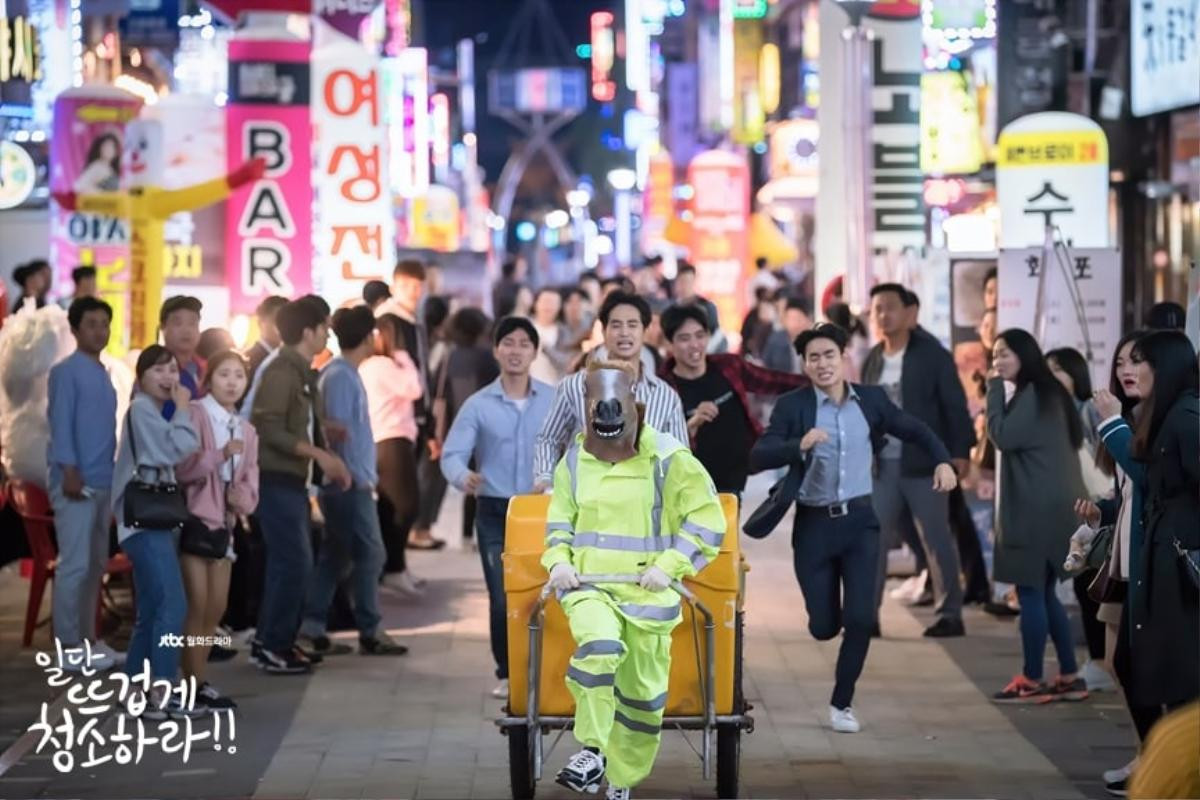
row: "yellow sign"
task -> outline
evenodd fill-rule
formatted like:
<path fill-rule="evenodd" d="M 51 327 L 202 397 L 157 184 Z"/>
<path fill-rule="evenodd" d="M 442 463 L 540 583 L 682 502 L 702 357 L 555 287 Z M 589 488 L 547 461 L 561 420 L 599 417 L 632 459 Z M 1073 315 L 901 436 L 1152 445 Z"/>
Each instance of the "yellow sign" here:
<path fill-rule="evenodd" d="M 32 83 L 42 79 L 42 64 L 41 45 L 37 29 L 23 16 L 8 17 L 0 15 L 0 82 L 15 80 Z"/>
<path fill-rule="evenodd" d="M 1003 133 L 1000 137 L 997 149 L 997 166 L 1010 167 L 1033 167 L 1108 164 L 1107 140 L 1102 131 L 1081 130 L 1077 131 L 1038 131 L 1011 133 Z"/>
<path fill-rule="evenodd" d="M 928 73 L 921 75 L 920 150 L 921 171 L 927 174 L 946 175 L 967 174 L 976 172 L 982 167 L 983 155 L 978 108 L 974 94 L 963 73 L 952 71 Z"/>

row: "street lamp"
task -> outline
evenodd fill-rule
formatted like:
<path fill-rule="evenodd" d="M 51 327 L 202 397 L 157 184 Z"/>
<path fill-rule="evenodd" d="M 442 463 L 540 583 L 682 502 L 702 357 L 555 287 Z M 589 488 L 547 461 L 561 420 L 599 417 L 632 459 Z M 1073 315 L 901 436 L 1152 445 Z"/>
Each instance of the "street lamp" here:
<path fill-rule="evenodd" d="M 848 15 L 851 24 L 841 32 L 844 81 L 844 104 L 841 123 L 843 140 L 846 144 L 845 158 L 846 170 L 844 187 L 847 194 L 845 272 L 844 299 L 856 312 L 867 305 L 871 270 L 873 221 L 871 206 L 872 178 L 872 146 L 873 32 L 863 25 L 863 17 L 874 3 L 869 0 L 838 0 L 838 4 Z"/>
<path fill-rule="evenodd" d="M 614 192 L 614 215 L 616 219 L 614 250 L 617 262 L 620 267 L 628 267 L 632 262 L 632 213 L 630 192 L 636 184 L 637 175 L 633 169 L 619 168 L 610 171 L 607 176 L 608 181 Z"/>

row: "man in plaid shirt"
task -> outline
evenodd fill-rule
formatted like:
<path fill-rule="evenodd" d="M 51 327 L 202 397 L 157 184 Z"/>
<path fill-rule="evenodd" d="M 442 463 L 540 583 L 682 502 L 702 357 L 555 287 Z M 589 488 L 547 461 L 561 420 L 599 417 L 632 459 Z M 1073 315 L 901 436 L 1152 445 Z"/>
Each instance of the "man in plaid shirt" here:
<path fill-rule="evenodd" d="M 660 377 L 677 391 L 681 397 L 693 452 L 708 471 L 718 491 L 741 495 L 749 470 L 749 451 L 763 430 L 751 412 L 747 393 L 776 396 L 809 384 L 807 376 L 776 371 L 757 366 L 734 354 L 707 354 L 710 321 L 702 308 L 692 305 L 677 305 L 669 308 L 661 315 L 661 326 L 674 354 L 663 366 Z"/>

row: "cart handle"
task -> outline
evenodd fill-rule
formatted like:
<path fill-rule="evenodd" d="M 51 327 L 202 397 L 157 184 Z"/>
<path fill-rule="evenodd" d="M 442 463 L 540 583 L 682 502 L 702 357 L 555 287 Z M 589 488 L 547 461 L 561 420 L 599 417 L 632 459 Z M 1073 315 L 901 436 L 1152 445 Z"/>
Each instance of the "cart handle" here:
<path fill-rule="evenodd" d="M 540 636 L 546 602 L 553 591 L 548 582 L 543 588 L 534 604 L 528 623 L 529 635 L 529 653 L 527 693 L 527 724 L 534 749 L 534 766 L 537 777 L 541 777 L 542 759 L 539 736 L 534 733 L 540 727 L 538 723 L 538 697 L 540 688 L 541 658 Z M 705 714 L 704 754 L 702 758 L 704 778 L 709 779 L 709 732 L 716 724 L 715 693 L 715 625 L 713 615 L 701 601 L 680 580 L 673 580 L 669 586 L 704 616 L 706 651 L 705 673 L 702 677 L 704 694 Z M 581 585 L 603 583 L 638 583 L 642 577 L 638 574 L 593 574 L 577 576 Z"/>

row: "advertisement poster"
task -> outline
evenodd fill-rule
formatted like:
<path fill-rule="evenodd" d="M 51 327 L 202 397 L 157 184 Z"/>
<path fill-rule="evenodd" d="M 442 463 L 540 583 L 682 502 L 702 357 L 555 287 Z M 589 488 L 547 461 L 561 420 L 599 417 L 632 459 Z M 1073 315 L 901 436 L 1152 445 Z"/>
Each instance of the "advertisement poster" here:
<path fill-rule="evenodd" d="M 921 5 L 917 0 L 897 0 L 876 4 L 863 22 L 874 34 L 872 142 L 873 146 L 870 239 L 874 251 L 895 252 L 908 248 L 924 248 L 926 241 L 923 176 L 920 163 L 920 100 L 923 65 Z M 823 132 L 819 168 L 820 186 L 833 187 L 846 185 L 846 144 L 842 131 L 846 81 L 842 33 L 849 25 L 848 17 L 835 0 L 822 0 L 820 7 L 820 66 L 821 104 L 817 116 Z M 817 223 L 816 295 L 820 298 L 828 286 L 845 272 L 847 213 L 850 207 L 843 193 L 828 190 L 817 195 Z"/>
<path fill-rule="evenodd" d="M 1113 351 L 1122 331 L 1122 283 L 1120 251 L 1114 248 L 1080 248 L 1071 250 L 1069 259 L 1052 259 L 1042 289 L 1042 306 L 1045 317 L 1040 342 L 1044 350 L 1060 347 L 1073 347 L 1086 356 L 1091 351 L 1090 367 L 1094 386 L 1107 385 Z M 999 284 L 998 325 L 1000 330 L 1016 326 L 1035 333 L 1038 329 L 1037 303 L 1039 279 L 1044 268 L 1042 247 L 1001 250 L 999 260 Z M 1071 293 L 1073 283 L 1084 310 L 1084 324 L 1080 320 Z"/>
<path fill-rule="evenodd" d="M 749 175 L 745 159 L 729 152 L 713 150 L 703 153 L 694 158 L 688 168 L 688 181 L 693 187 L 690 258 L 697 271 L 697 292 L 712 301 L 717 307 L 722 329 L 739 330 L 743 316 L 745 272 L 748 259 Z"/>
<path fill-rule="evenodd" d="M 1048 225 L 1057 228 L 1063 241 L 1075 247 L 1099 248 L 1109 246 L 1108 205 L 1109 165 L 1107 138 L 1098 124 L 1082 115 L 1062 112 L 1044 112 L 1020 118 L 1003 129 L 998 140 L 996 172 L 997 195 L 1001 213 L 1001 248 L 1017 248 L 1043 245 Z"/>
<path fill-rule="evenodd" d="M 142 101 L 134 95 L 112 87 L 89 86 L 63 92 L 54 103 L 54 132 L 50 139 L 50 188 L 52 193 L 86 193 L 113 192 L 120 188 L 123 135 L 126 123 L 137 117 Z M 78 265 L 90 265 L 96 268 L 99 295 L 113 307 L 112 336 L 109 350 L 116 355 L 123 354 L 128 346 L 130 311 L 130 227 L 127 220 L 77 211 L 68 211 L 51 202 L 50 257 L 56 287 L 71 286 L 71 271 Z"/>
<path fill-rule="evenodd" d="M 1200 103 L 1200 4 L 1195 0 L 1137 0 L 1130 4 L 1132 18 L 1128 33 L 1130 40 L 1130 102 L 1133 115 L 1143 116 Z"/>
<path fill-rule="evenodd" d="M 250 313 L 265 296 L 277 294 L 293 297 L 312 291 L 312 178 L 309 43 L 292 41 L 232 40 L 229 45 L 229 98 L 226 110 L 226 165 L 231 172 L 249 159 L 260 157 L 266 161 L 265 176 L 231 197 L 226 206 L 226 266 L 232 313 Z"/>
<path fill-rule="evenodd" d="M 378 59 L 358 43 L 330 30 L 312 59 L 314 93 L 312 111 L 317 160 L 314 178 L 316 197 L 316 222 L 314 276 L 317 291 L 335 304 L 352 297 L 361 297 L 362 287 L 370 279 L 388 279 L 395 261 L 395 234 L 391 194 L 387 181 L 387 137 L 382 118 Z"/>

